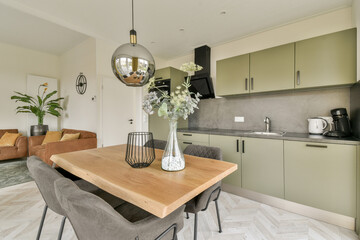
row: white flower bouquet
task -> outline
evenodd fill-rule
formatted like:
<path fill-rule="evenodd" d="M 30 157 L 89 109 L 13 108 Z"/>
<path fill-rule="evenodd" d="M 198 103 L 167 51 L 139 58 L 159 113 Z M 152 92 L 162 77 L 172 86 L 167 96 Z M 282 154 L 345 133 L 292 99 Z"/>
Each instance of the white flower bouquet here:
<path fill-rule="evenodd" d="M 158 116 L 167 119 L 173 119 L 175 120 L 181 117 L 186 120 L 190 114 L 194 113 L 194 109 L 198 109 L 199 97 L 202 96 L 198 93 L 194 93 L 189 91 L 190 86 L 191 86 L 190 82 L 191 76 L 188 76 L 181 86 L 177 86 L 175 91 L 170 93 L 159 88 L 155 86 L 155 79 L 151 78 L 147 86 L 149 93 L 144 97 L 143 106 L 144 111 L 149 114 L 153 114 L 156 109 Z M 181 67 L 180 70 L 188 72 L 193 72 L 198 71 L 202 69 L 202 67 L 192 62 L 188 63 L 184 63 Z M 150 91 L 155 88 L 158 91 Z"/>

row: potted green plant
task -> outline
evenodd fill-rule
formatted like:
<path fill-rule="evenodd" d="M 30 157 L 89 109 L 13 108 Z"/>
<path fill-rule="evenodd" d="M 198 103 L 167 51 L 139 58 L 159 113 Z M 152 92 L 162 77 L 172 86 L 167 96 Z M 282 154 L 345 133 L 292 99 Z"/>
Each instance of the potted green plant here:
<path fill-rule="evenodd" d="M 43 125 L 44 118 L 47 113 L 57 117 L 61 116 L 60 111 L 64 109 L 60 105 L 60 101 L 64 99 L 62 97 L 54 99 L 50 99 L 58 92 L 56 90 L 46 94 L 47 90 L 48 83 L 45 83 L 38 86 L 38 95 L 35 97 L 20 93 L 21 92 L 14 92 L 17 94 L 11 97 L 12 100 L 15 100 L 15 102 L 20 102 L 28 104 L 23 106 L 18 106 L 16 109 L 16 113 L 32 113 L 37 117 L 38 121 L 38 125 L 32 125 L 30 130 L 31 136 L 44 135 L 48 130 L 48 125 Z M 44 88 L 44 89 L 40 95 L 40 88 Z"/>

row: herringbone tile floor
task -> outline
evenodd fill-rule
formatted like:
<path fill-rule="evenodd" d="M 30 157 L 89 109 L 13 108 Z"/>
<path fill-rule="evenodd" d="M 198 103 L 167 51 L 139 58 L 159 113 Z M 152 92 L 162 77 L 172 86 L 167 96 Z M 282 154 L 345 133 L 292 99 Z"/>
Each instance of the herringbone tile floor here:
<path fill-rule="evenodd" d="M 207 211 L 199 213 L 199 225 L 198 240 L 307 240 L 348 240 L 359 239 L 353 231 L 352 231 L 295 214 L 227 193 L 222 192 L 219 203 L 223 230 L 221 234 L 217 232 L 217 224 L 215 208 L 213 203 Z M 0 189 L 0 240 L 26 240 L 35 239 L 42 212 L 44 205 L 42 198 L 34 182 L 34 181 Z M 47 239 L 51 240 L 56 239 L 61 217 L 50 210 L 49 210 L 45 223 L 41 239 L 43 240 Z M 190 219 L 185 219 L 184 227 L 178 235 L 178 240 L 191 240 L 193 236 L 193 215 L 190 215 Z M 69 222 L 66 222 L 63 238 L 65 240 L 77 239 Z"/>

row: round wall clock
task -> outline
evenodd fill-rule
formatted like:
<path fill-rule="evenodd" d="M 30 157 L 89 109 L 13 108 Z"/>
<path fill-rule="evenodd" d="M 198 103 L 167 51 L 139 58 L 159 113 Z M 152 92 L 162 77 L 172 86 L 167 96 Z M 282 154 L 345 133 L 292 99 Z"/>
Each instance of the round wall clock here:
<path fill-rule="evenodd" d="M 87 84 L 87 80 L 85 76 L 84 76 L 82 72 L 81 71 L 76 80 L 76 89 L 78 93 L 82 95 L 86 92 Z"/>

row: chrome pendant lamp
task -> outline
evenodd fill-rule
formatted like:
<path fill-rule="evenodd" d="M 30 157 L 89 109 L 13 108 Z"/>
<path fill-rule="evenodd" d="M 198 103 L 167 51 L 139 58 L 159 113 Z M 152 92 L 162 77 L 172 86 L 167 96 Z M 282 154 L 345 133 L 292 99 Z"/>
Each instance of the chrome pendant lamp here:
<path fill-rule="evenodd" d="M 134 29 L 134 4 L 132 0 L 132 28 L 130 31 L 130 43 L 124 44 L 116 49 L 112 56 L 111 63 L 113 72 L 118 79 L 122 82 L 128 86 L 136 87 L 145 85 L 154 74 L 155 70 L 155 62 L 153 57 L 149 51 L 143 46 L 137 43 L 136 31 Z"/>

